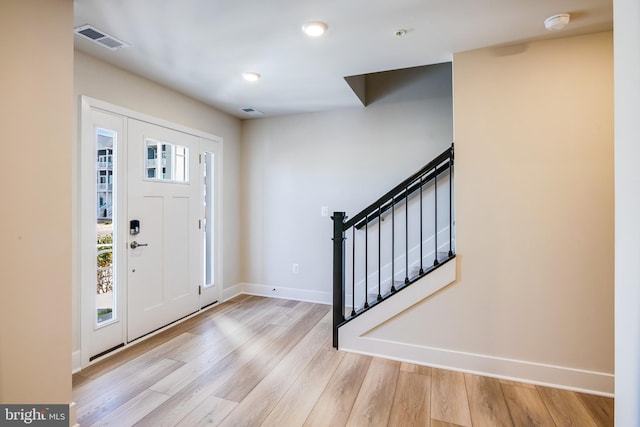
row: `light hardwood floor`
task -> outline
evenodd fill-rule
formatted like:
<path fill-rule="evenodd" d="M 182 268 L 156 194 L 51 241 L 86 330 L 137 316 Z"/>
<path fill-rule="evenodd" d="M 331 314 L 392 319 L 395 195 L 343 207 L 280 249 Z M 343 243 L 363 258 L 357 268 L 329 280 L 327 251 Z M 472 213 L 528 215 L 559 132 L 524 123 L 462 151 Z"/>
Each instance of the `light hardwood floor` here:
<path fill-rule="evenodd" d="M 329 306 L 302 302 L 246 296 L 241 296 L 219 305 L 90 367 L 73 376 L 73 392 L 80 426 L 200 426 L 204 425 L 237 426 L 422 426 L 426 427 L 541 426 L 613 426 L 613 399 L 518 383 L 336 351 L 331 346 L 331 310 Z"/>

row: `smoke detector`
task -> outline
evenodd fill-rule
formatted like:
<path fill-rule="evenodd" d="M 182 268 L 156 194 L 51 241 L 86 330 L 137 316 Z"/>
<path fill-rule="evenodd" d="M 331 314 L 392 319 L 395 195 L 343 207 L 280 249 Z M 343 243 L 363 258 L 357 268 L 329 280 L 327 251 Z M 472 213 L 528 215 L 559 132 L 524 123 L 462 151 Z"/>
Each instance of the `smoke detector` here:
<path fill-rule="evenodd" d="M 549 31 L 556 31 L 564 29 L 569 23 L 570 19 L 570 14 L 565 13 L 554 15 L 548 18 L 544 22 L 545 28 Z"/>
<path fill-rule="evenodd" d="M 90 25 L 84 25 L 79 27 L 74 28 L 74 33 L 79 35 L 91 41 L 111 50 L 117 50 L 122 48 L 129 47 L 129 45 L 114 37 L 109 35 L 102 31 L 97 29 Z"/>

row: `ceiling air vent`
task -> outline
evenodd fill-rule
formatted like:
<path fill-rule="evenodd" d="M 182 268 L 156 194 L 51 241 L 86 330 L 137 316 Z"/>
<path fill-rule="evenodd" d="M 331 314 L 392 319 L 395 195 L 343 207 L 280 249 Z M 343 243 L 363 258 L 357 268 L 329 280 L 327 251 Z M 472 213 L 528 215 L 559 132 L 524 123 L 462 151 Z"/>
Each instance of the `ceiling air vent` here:
<path fill-rule="evenodd" d="M 249 115 L 256 116 L 260 116 L 264 114 L 264 113 L 251 107 L 245 107 L 247 108 L 242 108 L 242 111 L 247 114 Z"/>
<path fill-rule="evenodd" d="M 111 50 L 117 50 L 125 47 L 129 47 L 129 45 L 95 28 L 90 25 L 84 25 L 74 29 L 75 33 L 86 38 L 107 48 Z"/>

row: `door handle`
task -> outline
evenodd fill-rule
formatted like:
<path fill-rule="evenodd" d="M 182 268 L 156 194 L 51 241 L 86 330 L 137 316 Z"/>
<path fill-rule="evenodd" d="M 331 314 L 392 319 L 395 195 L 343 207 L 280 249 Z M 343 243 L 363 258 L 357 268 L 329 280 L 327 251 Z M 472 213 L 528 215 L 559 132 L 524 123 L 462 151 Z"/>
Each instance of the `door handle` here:
<path fill-rule="evenodd" d="M 130 244 L 131 249 L 136 249 L 138 247 L 144 246 L 148 246 L 148 244 L 142 244 L 135 241 L 132 241 Z"/>

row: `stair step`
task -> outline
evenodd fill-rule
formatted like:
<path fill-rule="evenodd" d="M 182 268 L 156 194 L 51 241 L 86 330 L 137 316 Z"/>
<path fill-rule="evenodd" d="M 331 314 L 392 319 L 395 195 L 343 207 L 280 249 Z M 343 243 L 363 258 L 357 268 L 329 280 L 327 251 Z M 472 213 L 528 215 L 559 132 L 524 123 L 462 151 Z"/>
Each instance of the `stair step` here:
<path fill-rule="evenodd" d="M 391 294 L 391 283 L 387 282 L 382 285 L 380 292 L 382 298 L 385 298 Z M 411 274 L 409 276 L 409 281 L 412 282 L 420 278 L 420 267 L 416 266 L 411 270 Z M 375 291 L 372 293 L 367 293 L 367 301 L 369 305 L 373 305 L 378 303 L 378 295 Z M 393 283 L 396 291 L 400 290 L 406 286 L 404 280 L 394 280 Z M 449 252 L 438 252 L 438 262 L 444 261 L 449 258 Z M 432 265 L 425 265 L 422 267 L 425 273 L 431 269 Z M 360 306 L 359 309 L 363 309 Z"/>
<path fill-rule="evenodd" d="M 384 298 L 391 294 L 391 282 L 386 282 L 388 283 L 383 284 L 380 291 L 382 297 Z M 378 294 L 374 292 L 375 293 L 367 293 L 367 300 L 370 304 L 378 302 Z M 396 280 L 394 283 L 395 289 L 396 291 L 405 286 L 404 281 Z"/>
<path fill-rule="evenodd" d="M 443 251 L 439 251 L 438 253 L 437 251 L 437 256 L 438 262 L 440 262 L 448 259 L 450 257 L 449 256 L 448 252 Z M 411 270 L 410 276 L 408 277 L 413 278 L 414 278 L 419 275 L 420 267 L 421 266 L 414 266 Z M 422 267 L 424 271 L 427 271 L 433 265 L 433 261 L 431 260 L 426 260 L 423 266 Z"/>
<path fill-rule="evenodd" d="M 383 299 L 392 294 L 391 289 L 391 283 L 387 282 L 381 285 L 380 293 Z M 379 303 L 378 299 L 377 288 L 374 291 L 367 294 L 367 303 L 371 306 Z M 409 278 L 410 282 L 412 282 L 420 278 L 420 267 L 416 266 L 411 271 Z M 394 282 L 395 292 L 407 286 L 404 280 L 395 280 Z M 448 252 L 438 251 L 438 261 L 440 262 L 449 259 Z M 424 265 L 423 267 L 425 274 L 434 266 L 430 265 Z M 364 306 L 357 306 L 356 311 L 362 310 Z"/>

